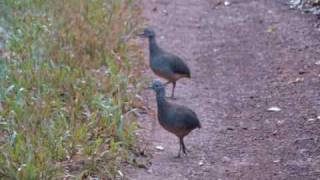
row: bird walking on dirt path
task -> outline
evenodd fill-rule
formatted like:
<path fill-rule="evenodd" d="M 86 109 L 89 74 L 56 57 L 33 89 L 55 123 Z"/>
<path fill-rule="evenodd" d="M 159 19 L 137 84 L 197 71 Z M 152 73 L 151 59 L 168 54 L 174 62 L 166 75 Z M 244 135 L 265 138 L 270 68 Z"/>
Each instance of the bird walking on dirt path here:
<path fill-rule="evenodd" d="M 142 37 L 148 38 L 149 40 L 150 62 L 150 66 L 154 73 L 160 77 L 164 78 L 164 79 L 168 80 L 168 82 L 164 84 L 166 85 L 172 82 L 172 91 L 171 98 L 174 98 L 174 93 L 176 85 L 176 82 L 180 79 L 184 77 L 189 78 L 191 78 L 191 75 L 189 67 L 187 65 L 182 59 L 175 55 L 165 51 L 158 46 L 156 42 L 155 36 L 156 36 L 154 31 L 153 30 L 149 28 L 145 28 L 143 32 L 144 33 L 138 34 Z"/>
<path fill-rule="evenodd" d="M 176 135 L 179 139 L 180 148 L 177 157 L 180 157 L 180 153 L 182 150 L 185 155 L 186 153 L 186 149 L 183 138 L 187 135 L 193 130 L 197 128 L 201 128 L 201 125 L 197 116 L 192 110 L 184 106 L 179 105 L 167 102 L 165 98 L 165 87 L 159 80 L 155 80 L 149 88 L 152 89 L 156 92 L 156 97 L 158 113 L 158 120 L 161 126 L 168 131 Z"/>

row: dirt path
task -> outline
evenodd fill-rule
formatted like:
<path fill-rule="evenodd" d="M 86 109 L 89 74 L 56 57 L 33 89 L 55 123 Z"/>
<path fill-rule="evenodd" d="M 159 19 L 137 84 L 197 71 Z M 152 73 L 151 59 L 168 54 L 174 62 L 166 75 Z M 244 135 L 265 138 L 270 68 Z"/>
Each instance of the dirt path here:
<path fill-rule="evenodd" d="M 150 129 L 155 117 L 144 116 L 141 120 L 141 124 L 149 130 L 142 133 L 150 144 L 149 150 L 153 156 L 151 166 L 147 169 L 135 169 L 128 178 L 132 179 L 157 180 L 170 179 L 174 180 L 187 179 L 276 179 L 320 179 L 320 116 L 319 92 L 320 74 L 320 65 L 315 65 L 320 59 L 320 32 L 315 25 L 318 21 L 309 15 L 303 15 L 296 11 L 291 11 L 283 4 L 287 0 L 232 0 L 230 6 L 219 5 L 220 0 L 152 0 L 145 0 L 145 14 L 150 20 L 150 25 L 154 27 L 158 33 L 158 42 L 162 47 L 183 57 L 191 68 L 193 79 L 179 81 L 176 92 L 178 99 L 176 103 L 185 104 L 196 111 L 201 120 L 203 128 L 195 131 L 186 138 L 186 144 L 192 152 L 188 156 L 181 159 L 173 159 L 178 149 L 177 138 L 163 130 L 158 124 L 152 133 Z M 281 108 L 281 112 L 268 112 L 267 109 L 272 106 L 277 106 Z M 147 98 L 152 109 L 156 110 L 154 98 Z M 153 148 L 157 145 L 163 145 L 165 151 L 158 151 Z M 155 95 L 150 92 L 146 97 Z"/>

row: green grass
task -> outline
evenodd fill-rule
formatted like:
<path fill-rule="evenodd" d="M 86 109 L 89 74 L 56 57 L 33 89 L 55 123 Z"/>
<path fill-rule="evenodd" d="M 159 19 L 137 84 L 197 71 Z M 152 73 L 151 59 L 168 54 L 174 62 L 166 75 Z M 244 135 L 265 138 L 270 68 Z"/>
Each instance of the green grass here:
<path fill-rule="evenodd" d="M 142 66 L 139 60 L 141 56 L 140 50 L 130 39 L 133 33 L 140 24 L 140 11 L 133 0 L 66 0 L 62 1 L 40 0 L 3 0 L 0 4 L 0 26 L 6 30 L 8 37 L 0 61 L 0 177 L 4 179 L 60 179 L 64 177 L 75 178 L 85 178 L 91 176 L 110 178 L 115 178 L 121 162 L 126 161 L 130 149 L 134 146 L 135 138 L 133 133 L 137 127 L 130 115 L 134 105 L 134 98 L 141 85 L 139 70 Z"/>

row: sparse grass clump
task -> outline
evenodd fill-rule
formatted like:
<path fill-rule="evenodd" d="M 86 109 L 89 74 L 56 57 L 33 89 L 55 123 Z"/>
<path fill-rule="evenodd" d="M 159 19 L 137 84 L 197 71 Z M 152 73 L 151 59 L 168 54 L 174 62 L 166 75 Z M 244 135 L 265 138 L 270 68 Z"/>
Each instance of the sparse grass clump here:
<path fill-rule="evenodd" d="M 121 162 L 125 160 L 127 154 L 134 142 L 133 132 L 136 128 L 136 124 L 127 118 L 132 109 L 133 98 L 139 85 L 139 74 L 132 70 L 133 63 L 139 68 L 138 58 L 141 54 L 136 46 L 129 41 L 133 31 L 139 23 L 139 9 L 132 0 L 73 0 L 63 1 L 41 0 L 3 0 L 0 4 L 0 27 L 5 30 L 3 35 L 5 50 L 1 51 L 0 68 L 0 177 L 7 179 L 45 179 L 69 177 L 80 178 L 92 176 L 114 178 Z"/>

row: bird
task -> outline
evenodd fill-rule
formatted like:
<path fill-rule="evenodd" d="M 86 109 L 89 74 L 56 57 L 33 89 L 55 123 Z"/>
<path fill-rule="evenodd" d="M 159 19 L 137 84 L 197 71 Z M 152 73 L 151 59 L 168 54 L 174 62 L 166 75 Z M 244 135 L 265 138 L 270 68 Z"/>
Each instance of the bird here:
<path fill-rule="evenodd" d="M 168 81 L 164 84 L 166 85 L 172 82 L 172 89 L 171 98 L 175 100 L 174 94 L 176 83 L 179 79 L 184 78 L 191 78 L 191 74 L 190 69 L 186 63 L 179 57 L 171 53 L 167 52 L 158 46 L 157 42 L 156 41 L 156 35 L 153 29 L 149 28 L 144 28 L 143 33 L 137 34 L 140 36 L 146 38 L 148 38 L 149 42 L 150 62 L 150 66 L 153 72 L 160 77 L 165 79 Z"/>
<path fill-rule="evenodd" d="M 176 157 L 180 158 L 181 150 L 186 155 L 186 147 L 184 143 L 184 137 L 188 135 L 191 131 L 197 128 L 201 128 L 201 125 L 196 113 L 187 107 L 169 102 L 165 99 L 165 87 L 160 80 L 154 80 L 149 88 L 155 91 L 156 95 L 157 106 L 158 114 L 158 120 L 160 125 L 166 130 L 172 133 L 178 137 L 179 141 L 179 151 Z"/>

